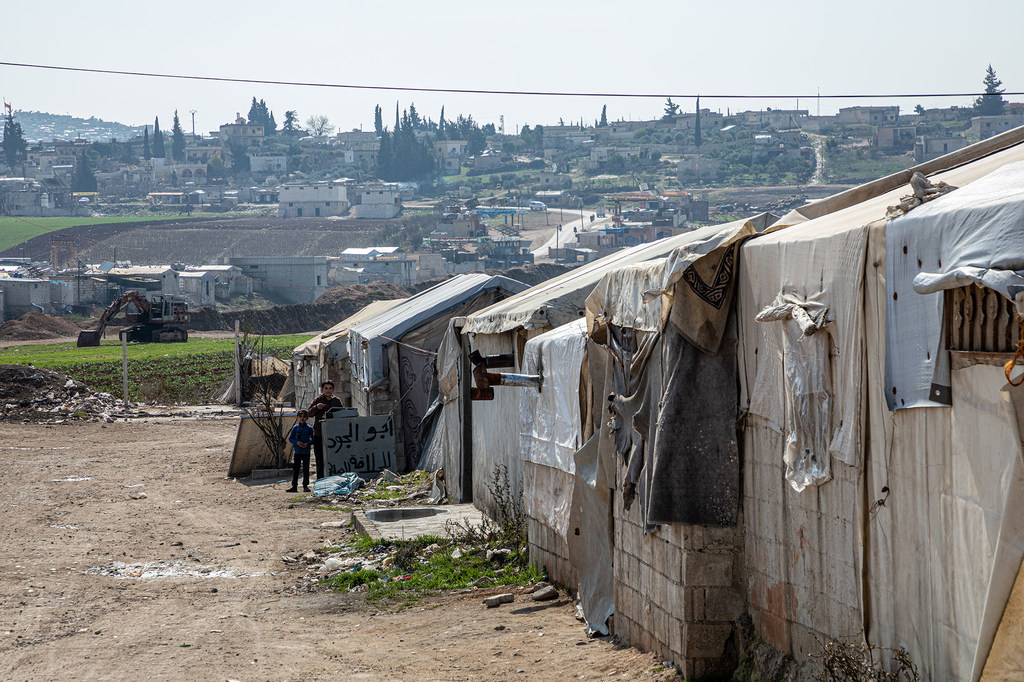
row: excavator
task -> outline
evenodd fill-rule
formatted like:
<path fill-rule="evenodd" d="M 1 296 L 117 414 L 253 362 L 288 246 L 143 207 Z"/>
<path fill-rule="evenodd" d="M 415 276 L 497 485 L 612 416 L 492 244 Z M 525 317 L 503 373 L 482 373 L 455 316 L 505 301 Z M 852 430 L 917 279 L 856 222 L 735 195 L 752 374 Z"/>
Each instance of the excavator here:
<path fill-rule="evenodd" d="M 187 324 L 189 320 L 187 301 L 168 295 L 156 295 L 149 299 L 140 291 L 127 291 L 112 302 L 103 313 L 95 330 L 82 330 L 77 340 L 77 346 L 99 346 L 104 331 L 109 322 L 126 306 L 134 306 L 135 312 L 126 312 L 126 318 L 131 325 L 121 332 L 127 335 L 127 341 L 146 342 L 183 342 L 188 340 Z"/>

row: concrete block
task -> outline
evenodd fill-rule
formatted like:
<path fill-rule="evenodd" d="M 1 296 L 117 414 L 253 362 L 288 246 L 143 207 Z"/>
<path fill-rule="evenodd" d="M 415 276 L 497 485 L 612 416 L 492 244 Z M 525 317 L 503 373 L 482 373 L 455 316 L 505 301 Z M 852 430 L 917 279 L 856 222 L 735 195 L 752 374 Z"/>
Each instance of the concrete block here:
<path fill-rule="evenodd" d="M 738 549 L 742 544 L 742 537 L 737 528 L 733 527 L 706 527 L 704 530 L 705 536 L 706 548 L 711 549 Z"/>
<path fill-rule="evenodd" d="M 671 581 L 659 572 L 653 572 L 651 577 L 652 597 L 654 601 L 661 609 L 669 609 L 669 601 L 668 594 Z"/>
<path fill-rule="evenodd" d="M 723 624 L 692 623 L 683 625 L 683 645 L 685 658 L 719 658 L 723 653 L 725 644 L 732 632 L 732 625 Z"/>
<path fill-rule="evenodd" d="M 698 587 L 687 587 L 686 589 L 689 593 L 689 599 L 692 606 L 692 619 L 688 622 L 699 622 L 705 620 L 705 592 L 704 588 Z"/>
<path fill-rule="evenodd" d="M 682 582 L 688 586 L 707 586 L 728 587 L 732 585 L 733 575 L 733 553 L 719 553 L 688 551 L 683 555 L 682 574 Z"/>
<path fill-rule="evenodd" d="M 721 621 L 734 622 L 746 609 L 745 601 L 740 591 L 732 588 L 709 587 L 704 589 L 704 618 L 709 621 Z"/>
<path fill-rule="evenodd" d="M 684 658 L 682 646 L 682 637 L 683 623 L 678 619 L 670 617 L 669 624 L 669 641 L 668 645 L 671 653 L 671 659 L 674 661 L 680 661 Z"/>
<path fill-rule="evenodd" d="M 670 582 L 667 586 L 668 598 L 668 610 L 671 616 L 681 621 L 695 621 L 692 606 L 692 601 L 690 597 L 692 590 L 679 583 Z"/>
<path fill-rule="evenodd" d="M 663 567 L 663 573 L 671 582 L 681 582 L 682 578 L 682 564 L 683 550 L 677 546 L 665 541 L 662 546 L 663 557 L 662 561 Z"/>

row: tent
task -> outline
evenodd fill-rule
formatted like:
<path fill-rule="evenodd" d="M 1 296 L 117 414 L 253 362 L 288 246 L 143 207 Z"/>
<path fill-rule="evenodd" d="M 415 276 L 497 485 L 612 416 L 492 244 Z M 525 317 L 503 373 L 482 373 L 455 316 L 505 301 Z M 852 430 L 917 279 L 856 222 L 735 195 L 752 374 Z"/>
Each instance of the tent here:
<path fill-rule="evenodd" d="M 351 367 L 352 405 L 364 416 L 394 414 L 401 469 L 409 469 L 420 461 L 422 441 L 426 434 L 422 423 L 438 391 L 435 357 L 451 318 L 464 316 L 527 289 L 525 284 L 506 277 L 474 273 L 456 276 L 409 298 L 389 309 L 361 321 L 349 328 L 347 343 Z"/>
<path fill-rule="evenodd" d="M 296 404 L 301 407 L 308 406 L 319 393 L 321 383 L 328 380 L 335 381 L 336 394 L 346 406 L 351 406 L 351 377 L 347 338 L 351 327 L 392 308 L 406 299 L 392 299 L 375 301 L 318 335 L 293 349 L 293 372 L 296 395 Z"/>
<path fill-rule="evenodd" d="M 919 168 L 956 189 L 889 221 L 886 214 L 909 193 L 910 170 L 801 208 L 739 247 L 732 312 L 721 316 L 694 299 L 685 252 L 609 273 L 587 301 L 590 342 L 586 356 L 601 428 L 576 454 L 576 494 L 604 468 L 611 529 L 586 525 L 601 509 L 570 518 L 569 537 L 594 548 L 603 532 L 612 546 L 611 576 L 590 554 L 570 549 L 580 582 L 600 583 L 583 606 L 591 626 L 600 626 L 608 590 L 613 590 L 616 634 L 679 662 L 687 675 L 712 674 L 729 653 L 739 614 L 749 612 L 758 638 L 802 661 L 830 637 L 908 650 L 925 679 L 1010 679 L 1024 667 L 1019 647 L 1024 611 L 1017 581 L 1024 552 L 1020 390 L 1006 385 L 1000 341 L 1017 334 L 1013 318 L 1024 266 L 1023 132 L 1020 128 Z M 892 404 L 892 396 L 919 395 L 915 405 Z M 926 400 L 936 383 L 946 401 Z M 580 462 L 596 463 L 582 476 Z"/>

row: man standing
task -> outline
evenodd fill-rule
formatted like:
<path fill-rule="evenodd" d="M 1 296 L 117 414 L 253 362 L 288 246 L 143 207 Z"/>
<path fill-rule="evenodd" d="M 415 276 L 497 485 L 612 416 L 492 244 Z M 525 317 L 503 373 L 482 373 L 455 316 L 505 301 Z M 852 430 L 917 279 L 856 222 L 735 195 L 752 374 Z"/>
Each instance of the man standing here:
<path fill-rule="evenodd" d="M 324 477 L 323 423 L 331 409 L 343 407 L 341 400 L 334 396 L 334 383 L 328 380 L 321 384 L 321 394 L 313 400 L 308 410 L 309 415 L 314 417 L 313 429 L 314 433 L 313 444 L 316 466 L 316 474 L 318 479 Z"/>

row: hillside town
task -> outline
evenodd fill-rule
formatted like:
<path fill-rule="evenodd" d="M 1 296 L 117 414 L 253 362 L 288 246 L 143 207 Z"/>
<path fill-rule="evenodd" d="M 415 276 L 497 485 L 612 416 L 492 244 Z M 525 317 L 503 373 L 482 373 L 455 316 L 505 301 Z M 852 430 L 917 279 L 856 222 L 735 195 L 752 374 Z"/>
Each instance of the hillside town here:
<path fill-rule="evenodd" d="M 301 114 L 257 96 L 212 130 L 198 130 L 192 102 L 138 126 L 19 110 L 6 100 L 0 166 L 0 442 L 8 500 L 0 574 L 0 661 L 17 679 L 528 679 L 1005 681 L 1023 678 L 1024 659 L 1024 199 L 1024 101 L 1012 101 L 990 64 L 971 104 L 926 108 L 899 94 L 892 103 L 776 108 L 701 107 L 701 98 L 658 97 L 660 117 L 629 121 L 600 104 L 588 118 L 514 127 L 441 108 L 433 118 L 410 101 L 373 107 L 373 127 L 337 131 L 331 113 Z"/>

